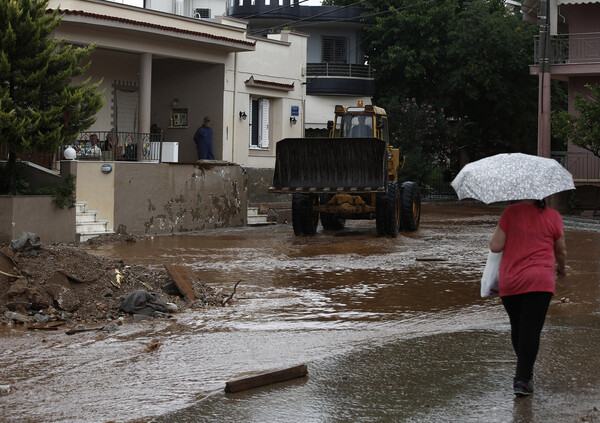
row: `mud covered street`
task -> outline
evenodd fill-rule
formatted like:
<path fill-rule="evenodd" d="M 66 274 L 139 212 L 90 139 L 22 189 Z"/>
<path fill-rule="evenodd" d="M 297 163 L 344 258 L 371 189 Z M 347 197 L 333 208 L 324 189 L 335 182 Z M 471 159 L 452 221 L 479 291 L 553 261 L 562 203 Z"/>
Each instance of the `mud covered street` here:
<path fill-rule="evenodd" d="M 342 233 L 323 233 L 321 227 L 315 237 L 295 237 L 290 224 L 205 231 L 196 235 L 158 237 L 129 244 L 90 246 L 86 251 L 111 259 L 121 259 L 127 264 L 162 268 L 165 263 L 189 266 L 204 284 L 227 293 L 241 279 L 233 303 L 227 307 L 209 307 L 177 314 L 175 318 L 125 324 L 113 333 L 89 332 L 68 336 L 63 331 L 39 332 L 13 326 L 0 329 L 0 382 L 13 385 L 10 395 L 0 396 L 0 420 L 10 422 L 214 422 L 218 421 L 271 422 L 396 422 L 561 422 L 600 421 L 600 279 L 600 220 L 564 217 L 568 252 L 567 278 L 560 281 L 549 312 L 536 367 L 536 392 L 532 398 L 515 400 L 511 390 L 515 361 L 510 343 L 508 320 L 499 300 L 479 298 L 479 280 L 487 253 L 487 244 L 502 209 L 469 204 L 426 204 L 419 231 L 393 239 L 376 237 L 374 222 L 350 222 Z M 222 392 L 227 380 L 302 363 L 308 364 L 309 377 L 235 394 Z"/>

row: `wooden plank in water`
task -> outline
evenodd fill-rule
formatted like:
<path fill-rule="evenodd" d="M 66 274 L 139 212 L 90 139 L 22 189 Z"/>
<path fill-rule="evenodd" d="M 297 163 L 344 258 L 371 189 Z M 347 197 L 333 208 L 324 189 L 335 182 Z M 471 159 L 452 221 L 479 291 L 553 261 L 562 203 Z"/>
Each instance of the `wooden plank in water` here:
<path fill-rule="evenodd" d="M 301 364 L 296 366 L 245 378 L 226 382 L 225 392 L 229 393 L 233 393 L 289 380 L 307 376 L 308 373 L 307 364 Z"/>
<path fill-rule="evenodd" d="M 167 271 L 169 275 L 174 281 L 176 285 L 187 301 L 193 301 L 196 299 L 194 290 L 191 281 L 195 278 L 191 271 L 188 267 L 176 265 L 172 265 L 164 264 L 164 266 Z"/>
<path fill-rule="evenodd" d="M 447 261 L 447 259 L 446 258 L 432 257 L 419 257 L 414 260 L 419 261 L 430 262 L 439 261 Z"/>

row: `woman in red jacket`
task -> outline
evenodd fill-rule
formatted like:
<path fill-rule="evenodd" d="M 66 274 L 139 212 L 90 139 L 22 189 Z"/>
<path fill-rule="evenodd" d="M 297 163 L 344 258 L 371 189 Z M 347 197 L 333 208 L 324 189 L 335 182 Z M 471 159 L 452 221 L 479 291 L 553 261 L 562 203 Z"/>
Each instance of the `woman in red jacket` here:
<path fill-rule="evenodd" d="M 565 278 L 566 247 L 561 216 L 556 210 L 546 206 L 545 200 L 524 200 L 506 208 L 501 216 L 497 227 L 490 241 L 490 249 L 494 252 L 503 252 L 500 268 L 498 287 L 500 297 L 509 317 L 511 328 L 511 341 L 517 357 L 517 367 L 513 385 L 515 396 L 526 396 L 533 393 L 533 369 L 539 347 L 540 337 L 551 298 L 555 293 L 555 272 L 558 279 Z"/>

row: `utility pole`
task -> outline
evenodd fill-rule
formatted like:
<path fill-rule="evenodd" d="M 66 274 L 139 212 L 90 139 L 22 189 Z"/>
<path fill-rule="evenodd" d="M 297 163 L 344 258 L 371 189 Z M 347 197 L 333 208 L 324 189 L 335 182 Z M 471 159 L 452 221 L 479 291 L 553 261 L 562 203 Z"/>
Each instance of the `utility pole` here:
<path fill-rule="evenodd" d="M 538 14 L 538 22 L 540 29 L 540 46 L 539 75 L 539 93 L 538 116 L 538 156 L 545 157 L 550 157 L 551 153 L 551 76 L 550 63 L 551 59 L 550 16 L 550 0 L 540 0 Z"/>

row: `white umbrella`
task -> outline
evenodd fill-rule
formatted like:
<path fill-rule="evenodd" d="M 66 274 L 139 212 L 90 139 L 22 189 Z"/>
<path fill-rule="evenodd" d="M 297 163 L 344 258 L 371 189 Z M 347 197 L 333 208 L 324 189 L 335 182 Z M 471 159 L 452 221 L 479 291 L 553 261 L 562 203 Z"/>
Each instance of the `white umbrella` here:
<path fill-rule="evenodd" d="M 553 159 L 518 153 L 506 153 L 492 156 L 467 164 L 454 179 L 451 184 L 460 199 L 469 198 L 479 200 L 487 204 L 495 202 L 530 199 L 540 200 L 558 192 L 575 189 L 572 176 L 562 165 Z"/>

